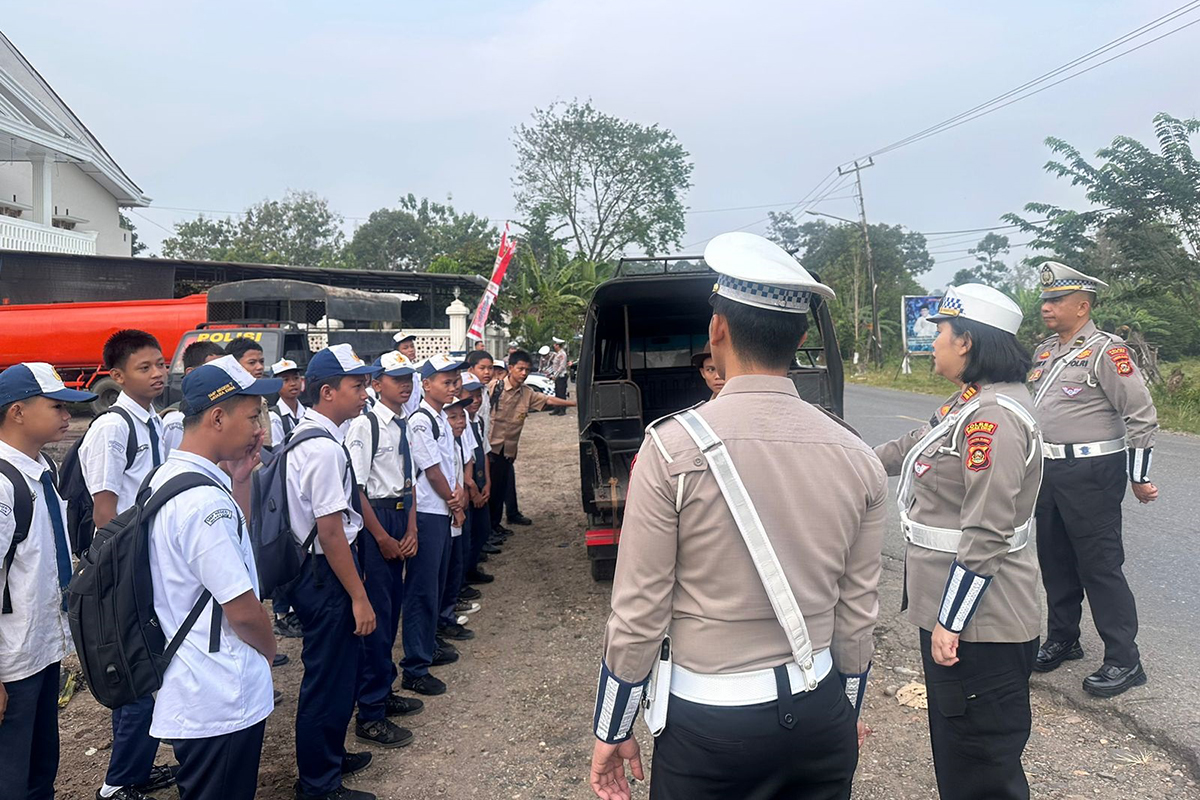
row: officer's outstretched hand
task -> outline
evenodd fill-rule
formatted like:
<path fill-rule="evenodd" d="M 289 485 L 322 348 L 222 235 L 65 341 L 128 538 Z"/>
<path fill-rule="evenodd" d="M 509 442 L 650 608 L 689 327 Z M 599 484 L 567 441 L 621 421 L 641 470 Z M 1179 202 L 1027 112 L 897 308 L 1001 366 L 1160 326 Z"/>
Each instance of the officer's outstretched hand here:
<path fill-rule="evenodd" d="M 958 663 L 957 650 L 960 636 L 945 629 L 939 622 L 935 627 L 932 633 L 931 642 L 932 657 L 938 665 L 948 667 Z"/>
<path fill-rule="evenodd" d="M 1153 483 L 1131 483 L 1131 487 L 1134 494 L 1138 501 L 1144 504 L 1152 502 L 1158 498 L 1158 489 Z"/>
<path fill-rule="evenodd" d="M 640 754 L 640 750 L 636 738 L 632 737 L 618 744 L 608 744 L 596 739 L 594 748 L 589 783 L 594 793 L 602 800 L 629 800 L 631 793 L 625 770 L 626 761 L 635 779 L 644 781 L 644 774 Z"/>

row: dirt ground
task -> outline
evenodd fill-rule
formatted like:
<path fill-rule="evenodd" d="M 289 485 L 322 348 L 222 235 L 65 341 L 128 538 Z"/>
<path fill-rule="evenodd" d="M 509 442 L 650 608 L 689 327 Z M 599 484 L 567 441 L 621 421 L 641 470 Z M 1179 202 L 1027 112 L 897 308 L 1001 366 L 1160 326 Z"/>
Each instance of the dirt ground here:
<path fill-rule="evenodd" d="M 592 740 L 590 726 L 602 631 L 608 612 L 609 586 L 591 581 L 583 540 L 584 517 L 578 503 L 576 419 L 536 414 L 526 424 L 517 471 L 521 510 L 535 520 L 532 527 L 519 528 L 502 555 L 492 557 L 486 567 L 498 580 L 483 588 L 483 610 L 471 618 L 476 639 L 460 643 L 461 661 L 435 670 L 450 685 L 447 695 L 425 699 L 426 712 L 402 723 L 416 733 L 413 745 L 399 750 L 374 750 L 374 765 L 347 784 L 385 798 L 473 798 L 524 800 L 592 797 L 586 783 Z M 1181 763 L 1096 706 L 1071 707 L 1037 688 L 1034 693 L 1034 730 L 1024 758 L 1034 797 L 1073 800 L 1081 798 L 1200 798 L 1200 791 Z M 891 693 L 921 678 L 915 631 L 898 614 L 901 565 L 887 561 L 885 565 L 879 644 L 863 720 L 875 731 L 862 750 L 854 798 L 865 800 L 936 798 L 924 711 L 901 706 Z M 60 799 L 88 800 L 102 781 L 111 742 L 109 714 L 84 690 L 62 711 L 62 760 L 58 788 Z M 273 673 L 284 698 L 268 722 L 258 797 L 262 800 L 290 799 L 296 771 L 293 746 L 295 702 L 302 670 L 299 640 L 284 639 L 281 648 L 292 661 Z M 640 722 L 635 731 L 648 757 L 653 741 Z M 647 786 L 637 785 L 633 797 L 648 798 Z M 350 735 L 348 748 L 370 750 Z M 157 793 L 162 799 L 178 796 L 174 789 Z M 164 746 L 159 761 L 172 758 Z"/>

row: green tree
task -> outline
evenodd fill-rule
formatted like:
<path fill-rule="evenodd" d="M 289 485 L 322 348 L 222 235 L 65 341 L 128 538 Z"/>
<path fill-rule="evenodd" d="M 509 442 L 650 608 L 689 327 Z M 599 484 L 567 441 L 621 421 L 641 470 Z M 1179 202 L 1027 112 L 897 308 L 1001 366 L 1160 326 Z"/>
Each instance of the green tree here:
<path fill-rule="evenodd" d="M 517 207 L 529 217 L 542 216 L 551 222 L 551 232 L 566 231 L 577 255 L 586 261 L 595 263 L 612 261 L 632 245 L 652 255 L 678 245 L 685 229 L 683 196 L 690 187 L 691 164 L 686 151 L 671 132 L 656 125 L 646 126 L 601 113 L 590 104 L 575 100 L 535 110 L 531 123 L 517 126 L 513 142 L 517 153 L 515 192 Z"/>
<path fill-rule="evenodd" d="M 220 219 L 211 218 L 200 215 L 197 219 L 175 223 L 175 235 L 164 240 L 162 247 L 164 257 L 169 258 L 200 260 L 227 261 L 235 260 L 233 256 L 234 242 L 238 235 L 237 227 L 230 218 Z"/>
<path fill-rule="evenodd" d="M 471 213 L 459 213 L 450 203 L 442 204 L 409 194 L 400 199 L 396 208 L 380 209 L 372 213 L 366 222 L 357 229 L 347 249 L 349 258 L 356 268 L 415 271 L 449 271 L 464 274 L 481 274 L 489 277 L 499 240 L 499 233 L 487 219 Z M 432 269 L 436 261 L 439 269 Z"/>
<path fill-rule="evenodd" d="M 131 252 L 131 256 L 137 256 L 148 249 L 146 243 L 140 240 L 136 227 L 130 218 L 123 213 L 119 212 L 119 221 L 120 227 L 130 232 Z"/>
<path fill-rule="evenodd" d="M 959 271 L 954 275 L 953 284 L 959 284 L 976 282 L 1011 292 L 1013 279 L 1002 257 L 1009 253 L 1009 238 L 1005 236 L 990 232 L 983 237 L 977 245 L 968 251 L 976 260 L 976 265 Z"/>

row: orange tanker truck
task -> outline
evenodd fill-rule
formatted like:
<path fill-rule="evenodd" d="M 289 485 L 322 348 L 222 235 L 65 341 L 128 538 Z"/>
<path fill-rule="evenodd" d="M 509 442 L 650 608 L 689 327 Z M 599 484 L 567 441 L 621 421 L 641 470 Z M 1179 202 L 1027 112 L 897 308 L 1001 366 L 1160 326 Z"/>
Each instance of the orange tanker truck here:
<path fill-rule="evenodd" d="M 87 389 L 99 395 L 92 407 L 98 412 L 105 410 L 115 400 L 120 388 L 104 368 L 102 350 L 106 339 L 119 329 L 135 328 L 149 332 L 157 338 L 169 363 L 182 336 L 205 322 L 207 313 L 206 294 L 196 294 L 184 298 L 109 302 L 85 302 L 0 306 L 0 369 L 25 361 L 40 361 L 52 364 L 68 386 Z"/>

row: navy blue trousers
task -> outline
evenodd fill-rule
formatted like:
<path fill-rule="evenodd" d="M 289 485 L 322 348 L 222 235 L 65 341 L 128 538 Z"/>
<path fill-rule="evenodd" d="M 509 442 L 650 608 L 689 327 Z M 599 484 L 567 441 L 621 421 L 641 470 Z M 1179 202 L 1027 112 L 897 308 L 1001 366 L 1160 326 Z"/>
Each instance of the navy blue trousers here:
<path fill-rule="evenodd" d="M 148 695 L 112 711 L 113 741 L 105 783 L 117 787 L 142 785 L 148 782 L 160 741 L 149 734 L 154 706 L 153 695 Z"/>
<path fill-rule="evenodd" d="M 450 537 L 450 516 L 422 513 L 417 511 L 418 552 L 415 556 L 407 560 L 405 567 L 402 640 L 404 649 L 404 657 L 401 663 L 405 678 L 415 679 L 427 674 L 436 648 L 436 632 L 451 554 Z"/>
<path fill-rule="evenodd" d="M 279 616 L 283 616 L 287 614 L 292 610 L 288 590 L 291 587 L 280 587 L 274 593 L 272 597 L 272 609 L 274 613 Z"/>
<path fill-rule="evenodd" d="M 464 573 L 477 570 L 483 547 L 492 533 L 489 508 L 486 504 L 483 508 L 468 508 L 468 530 L 470 537 L 470 545 L 464 567 Z"/>
<path fill-rule="evenodd" d="M 295 725 L 296 751 L 300 788 L 306 795 L 322 795 L 340 788 L 345 734 L 353 713 L 357 692 L 360 643 L 354 633 L 355 627 L 351 600 L 323 556 L 309 556 L 291 593 L 292 605 L 304 629 L 302 656 L 304 671 L 299 693 Z"/>
<path fill-rule="evenodd" d="M 174 740 L 172 744 L 179 765 L 177 784 L 181 800 L 253 800 L 257 791 L 260 759 L 263 743 L 266 721 L 264 720 L 247 729 L 208 738 Z"/>
<path fill-rule="evenodd" d="M 0 730 L 0 793 L 15 800 L 52 800 L 59 761 L 58 700 L 60 665 L 57 661 L 31 677 L 3 684 L 8 696 L 7 706 Z"/>
<path fill-rule="evenodd" d="M 362 638 L 362 652 L 360 658 L 358 692 L 358 721 L 384 720 L 386 699 L 397 676 L 397 669 L 392 654 L 398 630 L 403 596 L 404 560 L 385 561 L 373 537 L 365 531 L 360 534 L 359 551 L 367 594 L 376 616 L 377 626 L 371 634 Z M 408 512 L 396 509 L 394 501 L 388 504 L 372 504 L 375 513 L 384 529 L 396 540 L 402 539 L 406 532 Z"/>
<path fill-rule="evenodd" d="M 469 518 L 468 523 L 458 537 L 451 537 L 449 545 L 450 555 L 441 597 L 441 612 L 439 618 L 439 627 L 455 624 L 457 616 L 455 609 L 458 601 L 458 595 L 462 585 L 465 563 L 470 539 Z"/>

